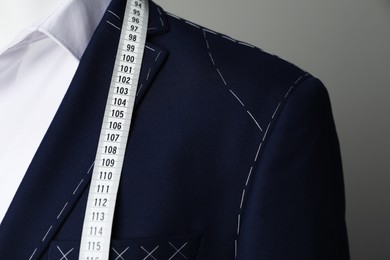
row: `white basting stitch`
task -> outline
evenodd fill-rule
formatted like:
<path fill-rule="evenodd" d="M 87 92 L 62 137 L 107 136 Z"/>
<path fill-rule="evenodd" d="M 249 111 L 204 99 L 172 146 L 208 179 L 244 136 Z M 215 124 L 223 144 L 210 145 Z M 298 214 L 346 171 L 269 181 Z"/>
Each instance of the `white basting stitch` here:
<path fill-rule="evenodd" d="M 205 39 L 206 43 L 207 49 L 210 49 L 210 47 L 209 43 L 207 39 Z"/>
<path fill-rule="evenodd" d="M 264 142 L 265 139 L 268 133 L 269 129 L 271 125 L 271 121 L 268 125 L 265 133 L 262 140 Z"/>
<path fill-rule="evenodd" d="M 164 27 L 164 23 L 161 17 L 159 18 L 161 23 L 162 27 Z"/>
<path fill-rule="evenodd" d="M 87 175 L 90 173 L 94 165 L 94 162 L 93 162 L 87 172 Z"/>
<path fill-rule="evenodd" d="M 284 98 L 288 98 L 287 97 L 290 93 L 294 86 L 295 85 L 292 85 L 287 92 L 284 97 Z"/>
<path fill-rule="evenodd" d="M 156 27 L 152 27 L 147 29 L 148 31 L 151 30 L 157 30 L 159 28 Z"/>
<path fill-rule="evenodd" d="M 246 190 L 247 189 L 244 189 L 242 195 L 240 206 L 240 211 L 242 209 L 245 196 Z"/>
<path fill-rule="evenodd" d="M 136 95 L 137 97 L 140 92 L 143 86 L 143 84 L 141 84 Z"/>
<path fill-rule="evenodd" d="M 238 250 L 238 240 L 240 232 L 240 223 L 242 211 L 245 200 L 245 196 L 249 182 L 251 178 L 254 166 L 258 159 L 261 151 L 262 146 L 268 134 L 271 124 L 280 108 L 282 100 L 277 106 L 273 114 L 272 115 L 271 122 L 269 123 L 260 143 L 254 160 L 249 172 L 246 182 L 245 187 L 243 190 L 242 196 L 240 204 L 240 211 L 238 215 L 237 237 L 235 240 L 235 259 L 237 258 Z M 206 32 L 216 35 L 219 35 L 219 34 L 211 30 L 200 27 L 196 25 L 194 27 L 201 28 L 206 44 L 210 59 L 213 65 L 217 71 L 226 87 L 228 85 L 226 81 L 221 72 L 217 66 L 213 57 L 210 50 L 210 46 L 209 42 L 207 38 Z M 256 47 L 250 44 L 232 39 L 232 38 L 222 35 L 219 36 L 225 39 L 237 43 L 241 45 L 256 49 Z M 296 80 L 293 86 L 289 89 L 284 98 L 288 98 L 287 97 L 292 89 L 302 78 L 309 74 L 306 74 Z M 254 122 L 255 122 L 259 129 L 263 132 L 263 130 L 255 118 L 248 109 L 247 112 Z M 238 100 L 243 107 L 245 107 L 244 103 L 241 100 L 231 89 L 229 89 L 230 93 Z M 179 20 L 183 20 L 181 18 L 168 13 L 171 16 Z M 191 23 L 184 20 L 188 25 L 195 25 Z"/>
<path fill-rule="evenodd" d="M 227 86 L 227 82 L 225 80 L 223 76 L 218 68 L 216 68 L 216 69 L 222 80 L 225 86 Z"/>
<path fill-rule="evenodd" d="M 209 56 L 211 60 L 213 65 L 215 66 L 215 63 L 213 58 L 210 52 L 209 51 Z"/>
<path fill-rule="evenodd" d="M 261 142 L 257 151 L 257 152 L 254 162 L 257 162 L 258 157 L 262 147 L 263 142 Z"/>
<path fill-rule="evenodd" d="M 243 107 L 245 107 L 244 103 L 243 103 L 239 97 L 232 91 L 234 90 L 229 89 L 229 90 L 234 97 L 238 100 Z"/>
<path fill-rule="evenodd" d="M 120 20 L 122 19 L 116 14 L 112 11 L 110 10 L 107 11 L 112 14 Z"/>
<path fill-rule="evenodd" d="M 42 239 L 42 242 L 44 242 L 51 230 L 52 230 L 53 226 L 51 225 Z"/>
<path fill-rule="evenodd" d="M 75 248 L 72 248 L 65 254 L 58 245 L 57 248 L 61 254 L 62 256 L 60 260 L 64 259 L 65 257 L 65 260 L 68 260 L 67 255 L 71 253 L 74 249 Z"/>
<path fill-rule="evenodd" d="M 248 186 L 249 180 L 250 180 L 253 169 L 253 166 L 251 166 L 248 176 L 246 182 L 245 186 Z"/>
<path fill-rule="evenodd" d="M 280 107 L 281 103 L 280 101 L 275 111 L 272 116 L 272 119 L 274 119 L 276 114 Z"/>
<path fill-rule="evenodd" d="M 152 68 L 149 68 L 146 79 L 147 82 L 149 79 L 149 78 Z"/>
<path fill-rule="evenodd" d="M 157 9 L 160 15 L 162 15 L 162 13 L 159 7 Z"/>
<path fill-rule="evenodd" d="M 178 253 L 184 257 L 185 259 L 189 259 L 180 251 L 189 243 L 187 241 L 183 246 L 178 249 L 170 242 L 168 243 L 177 251 L 167 260 L 170 260 L 174 258 Z"/>
<path fill-rule="evenodd" d="M 34 256 L 37 251 L 37 249 L 36 247 L 29 259 L 30 260 L 32 260 Z"/>
<path fill-rule="evenodd" d="M 160 53 L 158 53 L 156 58 L 155 59 L 155 63 L 157 61 L 161 53 L 161 51 L 158 52 Z"/>
<path fill-rule="evenodd" d="M 129 247 L 125 248 L 120 254 L 117 250 L 116 251 L 114 247 L 112 247 L 112 250 L 117 254 L 117 258 L 116 256 L 115 260 L 120 259 L 118 258 L 125 259 L 121 256 L 126 253 L 127 250 L 128 252 Z"/>
<path fill-rule="evenodd" d="M 84 179 L 82 179 L 79 183 L 75 189 L 73 193 L 73 195 L 75 195 L 80 186 L 84 181 Z"/>
<path fill-rule="evenodd" d="M 68 202 L 66 202 L 59 214 L 58 214 L 56 219 L 58 220 L 64 211 L 68 204 Z"/>
<path fill-rule="evenodd" d="M 307 75 L 306 73 L 304 76 L 302 76 L 295 81 L 293 85 L 296 85 L 303 77 Z"/>
<path fill-rule="evenodd" d="M 251 48 L 256 48 L 256 47 L 250 44 L 243 42 L 240 41 L 237 43 Z"/>
<path fill-rule="evenodd" d="M 147 74 L 146 81 L 150 80 L 149 79 L 152 68 L 153 67 L 150 67 Z M 140 84 L 139 88 L 136 94 L 136 96 L 138 96 L 143 86 L 143 84 Z M 161 54 L 161 50 L 157 55 L 155 59 L 155 63 Z"/>
<path fill-rule="evenodd" d="M 112 23 L 108 21 L 106 21 L 106 22 L 115 28 L 119 30 L 120 30 L 122 29 Z"/>
<path fill-rule="evenodd" d="M 150 257 L 151 257 L 156 260 L 158 260 L 152 255 L 159 247 L 159 245 L 157 246 L 150 252 L 147 250 L 142 246 L 140 246 L 142 250 L 146 252 L 148 255 L 144 258 L 142 259 L 145 260 Z"/>
<path fill-rule="evenodd" d="M 214 59 L 212 55 L 210 50 L 210 46 L 207 37 L 206 32 L 211 32 L 209 33 L 217 34 L 217 33 L 204 28 L 202 28 L 203 35 L 204 37 L 209 55 L 210 58 L 213 65 L 217 71 L 225 86 L 228 86 L 228 84 L 221 72 L 219 68 L 218 68 Z M 247 110 L 247 112 L 260 130 L 260 131 L 264 131 L 263 130 L 258 122 L 249 110 Z M 230 92 L 243 107 L 245 107 L 245 105 L 239 97 L 234 93 L 232 89 L 229 89 Z M 220 36 L 228 40 L 235 41 L 233 39 L 226 36 Z"/>
<path fill-rule="evenodd" d="M 216 35 L 218 34 L 214 31 L 204 28 L 201 30 L 208 32 L 212 34 Z"/>
<path fill-rule="evenodd" d="M 250 116 L 252 119 L 256 124 L 261 131 L 263 131 L 263 130 L 257 121 L 251 113 L 251 112 L 247 110 L 247 112 Z"/>
<path fill-rule="evenodd" d="M 237 257 L 237 244 L 238 242 L 236 238 L 235 243 L 235 260 Z"/>
<path fill-rule="evenodd" d="M 58 220 L 63 213 L 68 204 L 68 202 L 67 201 L 57 216 L 56 220 L 57 219 Z M 49 229 L 47 231 L 41 241 L 42 242 L 44 242 L 50 232 L 53 228 L 53 225 L 50 225 Z M 38 249 L 39 248 L 35 248 L 34 252 L 32 254 L 29 259 L 29 260 L 33 259 L 33 258 L 36 253 Z M 90 167 L 86 173 L 88 175 L 90 172 L 94 164 L 94 162 L 93 162 Z M 80 183 L 77 186 L 75 190 L 76 191 L 80 185 L 84 180 L 83 178 Z"/>
<path fill-rule="evenodd" d="M 181 20 L 183 20 L 181 18 L 171 13 L 167 12 L 166 13 L 166 14 L 176 19 Z"/>
<path fill-rule="evenodd" d="M 191 22 L 187 21 L 185 21 L 185 23 L 196 28 L 200 29 L 201 27 Z"/>
<path fill-rule="evenodd" d="M 282 101 L 279 102 L 273 114 L 261 141 L 259 145 L 259 147 L 256 154 L 254 162 L 250 169 L 245 186 L 243 190 L 243 193 L 240 205 L 240 210 L 238 215 L 238 219 L 241 220 L 241 216 L 243 207 L 243 204 L 245 200 L 245 193 L 247 192 L 248 186 L 252 173 L 254 165 L 257 161 L 261 150 L 261 148 L 268 134 L 268 132 L 272 124 L 275 120 L 275 117 L 280 108 L 283 101 L 284 100 L 289 96 L 289 94 L 294 87 L 296 87 L 297 83 L 300 82 L 301 79 L 310 74 L 305 74 L 305 75 L 298 78 L 293 85 L 289 88 Z M 238 233 L 237 232 L 237 237 L 235 240 L 235 260 L 237 257 L 237 248 L 238 240 L 240 233 L 239 234 L 240 228 L 240 220 L 237 227 Z M 247 111 L 250 115 L 251 115 L 249 111 Z"/>
<path fill-rule="evenodd" d="M 154 52 L 155 52 L 155 49 L 154 49 L 150 47 L 145 45 L 145 49 L 146 48 Z"/>
<path fill-rule="evenodd" d="M 221 36 L 221 37 L 228 40 L 233 42 L 235 43 L 238 42 L 234 39 L 224 35 Z"/>
<path fill-rule="evenodd" d="M 239 236 L 240 232 L 241 219 L 241 215 L 239 213 L 238 217 L 238 221 L 237 232 L 237 236 Z"/>
<path fill-rule="evenodd" d="M 297 79 L 294 83 L 289 89 L 285 95 L 284 98 L 287 98 L 289 95 L 291 91 L 301 79 L 309 75 L 307 72 L 306 74 L 305 74 Z"/>

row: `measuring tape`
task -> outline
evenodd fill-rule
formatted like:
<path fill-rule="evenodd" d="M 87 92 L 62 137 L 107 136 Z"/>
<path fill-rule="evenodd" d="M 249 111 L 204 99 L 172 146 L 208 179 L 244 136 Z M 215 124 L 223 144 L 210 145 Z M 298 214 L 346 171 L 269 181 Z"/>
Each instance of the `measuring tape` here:
<path fill-rule="evenodd" d="M 124 158 L 134 105 L 136 93 L 141 67 L 146 38 L 148 18 L 148 0 L 127 0 L 125 14 L 109 92 L 102 125 L 90 187 L 84 220 L 80 247 L 79 260 L 108 260 L 109 256 L 112 226 L 114 215 L 116 200 Z"/>

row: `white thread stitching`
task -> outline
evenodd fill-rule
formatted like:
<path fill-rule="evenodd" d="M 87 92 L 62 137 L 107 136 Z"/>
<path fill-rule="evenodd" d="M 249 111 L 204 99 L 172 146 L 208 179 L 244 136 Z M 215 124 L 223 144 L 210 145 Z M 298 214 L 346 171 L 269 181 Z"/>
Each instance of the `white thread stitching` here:
<path fill-rule="evenodd" d="M 264 131 L 263 130 L 255 118 L 249 110 L 247 110 L 247 112 L 255 123 L 260 130 L 260 131 Z"/>
<path fill-rule="evenodd" d="M 230 89 L 229 90 L 233 95 L 241 104 L 244 108 L 245 106 L 244 104 L 239 97 Z"/>
<path fill-rule="evenodd" d="M 213 66 L 215 66 L 215 62 L 213 58 L 211 53 L 209 51 L 209 56 L 212 62 Z M 208 43 L 207 41 L 207 45 L 208 47 Z"/>
<path fill-rule="evenodd" d="M 250 181 L 254 166 L 256 163 L 259 157 L 259 155 L 261 151 L 263 143 L 264 143 L 267 136 L 270 128 L 273 122 L 274 122 L 275 116 L 281 105 L 283 101 L 285 101 L 290 94 L 293 88 L 295 88 L 300 81 L 305 77 L 309 75 L 310 74 L 305 74 L 297 79 L 293 84 L 288 90 L 286 94 L 284 95 L 283 100 L 279 102 L 273 114 L 265 132 L 260 143 L 254 160 L 252 164 L 246 181 L 245 186 L 243 189 L 242 200 L 241 198 L 239 213 L 238 212 L 237 236 L 235 240 L 235 259 L 237 258 L 238 248 L 238 241 L 240 234 L 241 223 L 242 217 L 242 212 L 245 201 L 245 195 L 248 189 L 248 185 Z"/>
<path fill-rule="evenodd" d="M 150 252 L 147 250 L 142 246 L 140 246 L 142 250 L 144 250 L 148 255 L 144 258 L 142 259 L 145 260 L 150 257 L 151 257 L 156 260 L 157 260 L 153 255 L 153 254 L 159 247 L 159 245 L 156 247 Z"/>
<path fill-rule="evenodd" d="M 171 13 L 167 12 L 165 12 L 166 14 L 176 19 L 181 20 L 183 19 Z"/>
<path fill-rule="evenodd" d="M 126 248 L 120 253 L 116 250 L 115 249 L 113 246 L 112 249 L 117 255 L 118 256 L 114 259 L 117 260 L 118 258 L 125 259 L 121 256 L 130 248 L 128 247 Z"/>
<path fill-rule="evenodd" d="M 51 225 L 47 231 L 42 239 L 42 241 L 43 243 L 52 229 L 54 227 Z"/>
<path fill-rule="evenodd" d="M 243 42 L 239 41 L 238 43 L 245 46 L 252 48 L 256 48 L 256 47 L 250 44 Z"/>
<path fill-rule="evenodd" d="M 238 42 L 236 40 L 227 36 L 223 35 L 222 34 L 222 38 L 226 39 L 235 43 Z"/>
<path fill-rule="evenodd" d="M 156 58 L 155 59 L 155 63 L 157 61 L 161 53 L 161 51 L 159 51 L 159 52 Z"/>
<path fill-rule="evenodd" d="M 204 38 L 208 52 L 208 54 L 212 63 L 212 64 L 216 70 L 222 81 L 225 86 L 228 87 L 228 84 L 222 73 L 218 67 L 217 66 L 214 58 L 211 52 L 209 43 L 206 32 L 209 32 L 213 34 L 218 34 L 214 32 L 207 29 L 202 28 L 202 30 Z M 242 107 L 246 107 L 243 101 L 239 97 L 232 89 L 228 88 L 229 91 L 236 100 L 240 103 Z M 261 132 L 263 130 L 258 122 L 251 112 L 248 109 L 247 112 L 250 117 L 254 122 Z M 221 36 L 221 37 L 231 41 L 235 41 L 234 40 L 226 36 Z M 188 24 L 191 24 L 187 21 L 184 21 Z"/>
<path fill-rule="evenodd" d="M 75 248 L 72 248 L 65 254 L 58 245 L 57 248 L 60 252 L 62 255 L 61 259 L 60 260 L 62 260 L 64 258 L 66 259 L 64 260 L 68 260 L 67 255 L 71 253 L 74 249 Z"/>
<path fill-rule="evenodd" d="M 240 234 L 241 219 L 241 214 L 238 215 L 238 221 L 237 219 L 238 224 L 237 227 L 237 235 Z"/>
<path fill-rule="evenodd" d="M 147 82 L 149 79 L 149 78 L 152 68 L 149 68 L 146 79 Z"/>
<path fill-rule="evenodd" d="M 112 11 L 111 10 L 107 10 L 108 12 L 112 14 L 117 18 L 120 20 L 122 19 L 116 14 Z"/>
<path fill-rule="evenodd" d="M 120 31 L 122 29 L 120 28 L 109 21 L 107 20 L 106 22 L 112 26 Z"/>
<path fill-rule="evenodd" d="M 87 175 L 90 173 L 94 165 L 94 162 L 93 162 L 87 172 Z"/>
<path fill-rule="evenodd" d="M 272 116 L 272 118 L 273 120 L 275 116 L 281 104 L 281 103 L 280 101 L 277 107 Z"/>
<path fill-rule="evenodd" d="M 58 220 L 64 211 L 68 204 L 68 202 L 66 202 L 64 206 L 60 212 L 57 217 L 57 221 Z"/>
<path fill-rule="evenodd" d="M 84 181 L 84 179 L 82 179 L 77 186 L 73 193 L 73 195 L 75 195 L 81 185 Z"/>
<path fill-rule="evenodd" d="M 214 31 L 204 28 L 202 28 L 202 30 L 210 33 L 216 35 L 217 35 L 219 34 Z"/>
<path fill-rule="evenodd" d="M 218 68 L 216 68 L 217 71 L 222 80 L 225 85 L 226 86 L 227 86 L 227 82 L 225 80 L 223 76 Z"/>
<path fill-rule="evenodd" d="M 154 52 L 155 52 L 155 49 L 152 48 L 148 46 L 145 46 L 145 48 L 146 48 Z"/>
<path fill-rule="evenodd" d="M 187 21 L 184 22 L 196 28 L 200 29 L 201 27 L 191 22 Z"/>
<path fill-rule="evenodd" d="M 153 64 L 148 70 L 148 72 L 146 77 L 146 81 L 148 81 L 150 76 L 151 71 L 156 62 L 161 54 L 162 51 L 158 51 L 160 52 L 157 54 Z M 139 88 L 136 94 L 136 96 L 138 96 L 143 86 L 143 84 L 140 84 Z M 151 50 L 155 51 L 155 50 L 149 47 L 148 46 L 148 50 L 150 48 Z"/>
<path fill-rule="evenodd" d="M 180 251 L 189 243 L 187 242 L 181 246 L 178 250 L 170 241 L 169 244 L 177 251 L 167 260 L 170 260 L 174 258 L 178 253 L 184 257 L 185 259 L 189 259 Z"/>
<path fill-rule="evenodd" d="M 30 260 L 32 260 L 34 256 L 37 251 L 37 249 L 36 247 L 29 259 Z"/>
<path fill-rule="evenodd" d="M 69 203 L 70 202 L 66 202 L 64 206 L 61 209 L 56 219 L 58 220 L 65 210 L 65 209 Z M 53 225 L 50 225 L 49 229 L 47 231 L 41 241 L 42 242 L 44 242 L 52 229 L 53 229 Z M 33 259 L 33 258 L 36 253 L 38 249 L 39 248 L 35 248 L 34 252 L 32 254 L 29 259 L 29 260 Z M 84 179 L 84 177 L 81 182 L 80 181 L 76 187 L 75 191 L 76 191 L 78 190 L 80 186 Z M 88 175 L 90 172 L 94 164 L 94 162 L 93 162 L 86 173 Z M 75 192 L 71 194 L 73 195 L 72 196 L 76 195 L 75 194 Z"/>

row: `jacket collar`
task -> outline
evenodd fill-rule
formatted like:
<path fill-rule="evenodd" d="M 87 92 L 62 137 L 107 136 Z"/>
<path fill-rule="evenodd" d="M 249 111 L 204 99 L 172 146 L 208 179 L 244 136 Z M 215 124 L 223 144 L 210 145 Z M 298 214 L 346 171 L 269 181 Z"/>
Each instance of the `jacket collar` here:
<path fill-rule="evenodd" d="M 81 237 L 81 228 L 84 215 L 78 214 L 77 208 L 85 208 L 87 192 L 98 142 L 103 116 L 120 34 L 119 30 L 110 25 L 107 21 L 120 27 L 122 22 L 116 15 L 123 18 L 126 0 L 113 0 L 108 7 L 89 44 L 81 59 L 80 64 L 65 96 L 18 190 L 0 227 L 0 251 L 2 259 L 37 259 L 47 253 L 47 247 L 71 212 L 77 217 L 71 228 L 79 228 Z M 133 119 L 136 115 L 137 109 L 167 56 L 167 51 L 157 46 L 147 43 L 141 72 Z M 168 31 L 168 22 L 162 9 L 150 1 L 150 7 L 148 39 Z"/>

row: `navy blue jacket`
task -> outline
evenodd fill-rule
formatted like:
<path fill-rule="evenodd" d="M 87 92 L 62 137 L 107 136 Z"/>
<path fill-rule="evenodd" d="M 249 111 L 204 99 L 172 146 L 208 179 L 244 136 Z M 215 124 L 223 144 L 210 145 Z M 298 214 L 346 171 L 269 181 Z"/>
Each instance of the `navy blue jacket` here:
<path fill-rule="evenodd" d="M 173 259 L 272 260 L 276 259 L 323 260 L 349 259 L 345 220 L 344 189 L 339 147 L 327 91 L 319 80 L 288 62 L 245 43 L 237 41 L 166 13 L 154 3 L 150 3 L 150 17 L 147 42 L 135 108 L 119 191 L 112 236 L 111 259 Z M 120 31 L 109 23 L 121 27 L 121 21 L 110 12 L 106 12 L 81 60 L 79 67 L 60 107 L 34 158 L 0 227 L 0 260 L 77 259 L 88 190 Z M 126 0 L 113 0 L 108 9 L 123 16 Z"/>

